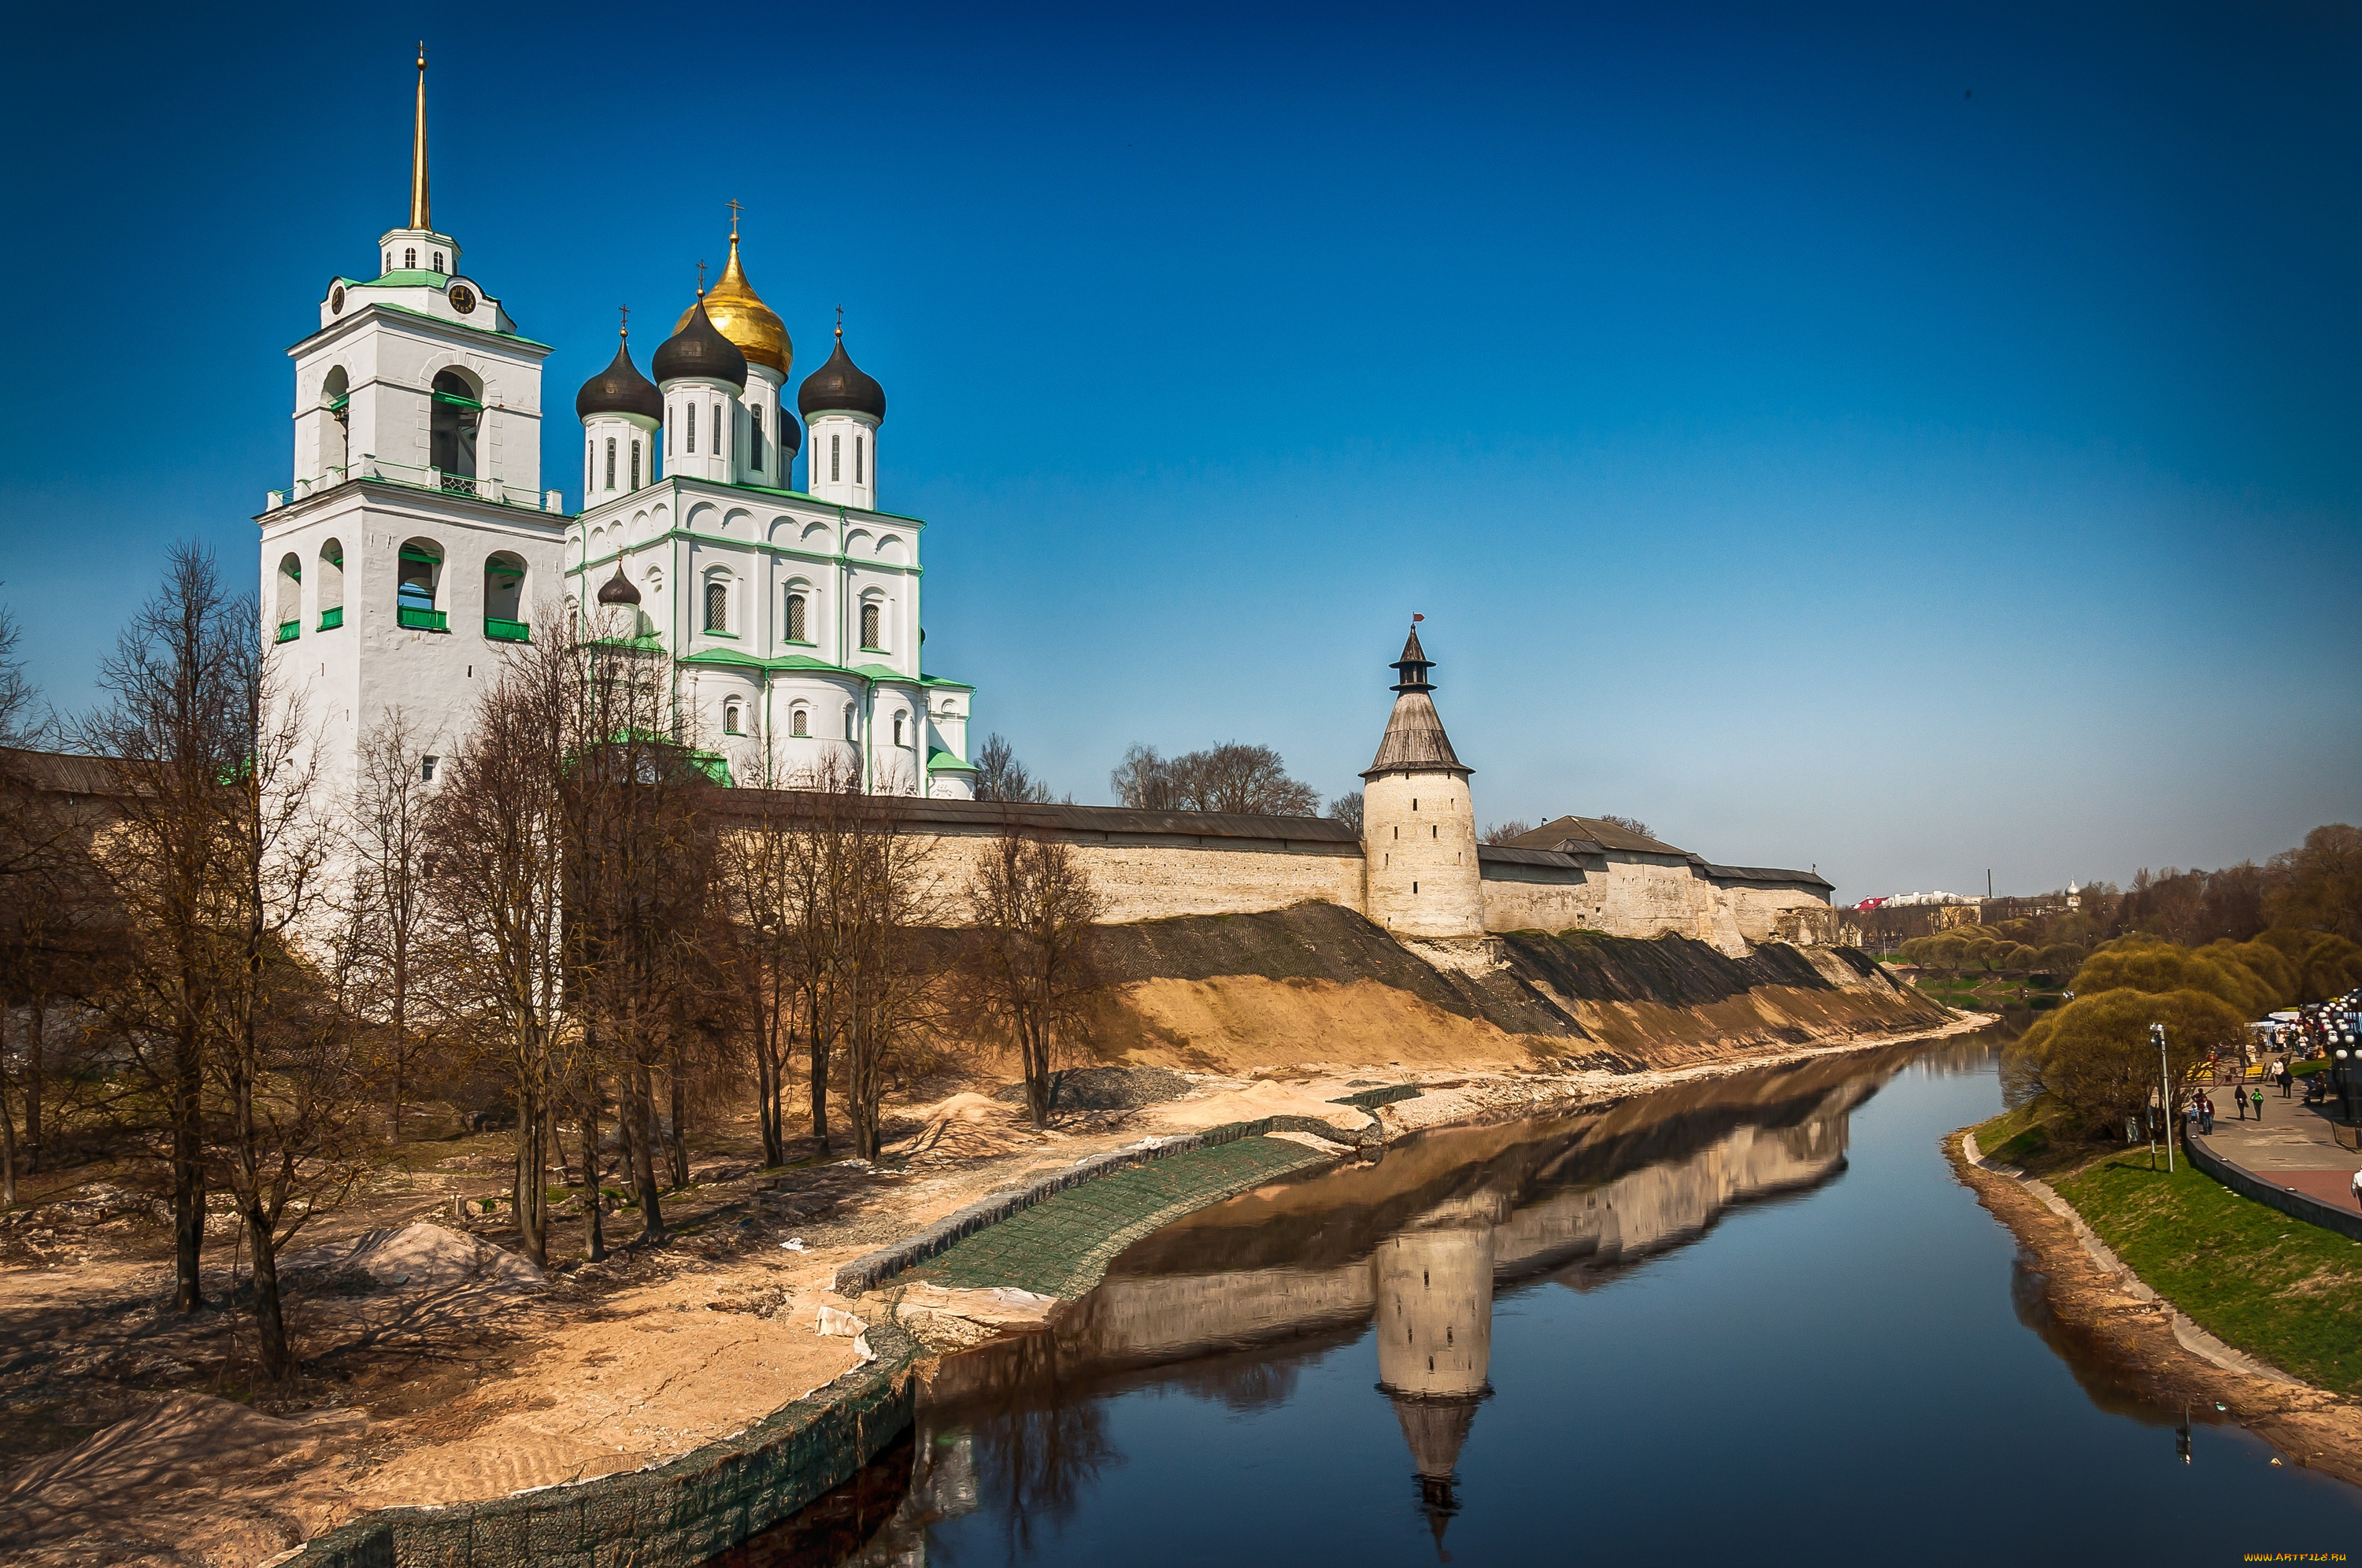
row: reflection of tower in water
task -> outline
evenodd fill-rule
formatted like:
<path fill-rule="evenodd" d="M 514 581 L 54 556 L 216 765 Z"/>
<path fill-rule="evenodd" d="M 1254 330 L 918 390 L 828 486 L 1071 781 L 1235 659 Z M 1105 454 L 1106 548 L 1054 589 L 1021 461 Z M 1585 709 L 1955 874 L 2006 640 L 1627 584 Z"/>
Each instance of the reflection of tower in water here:
<path fill-rule="evenodd" d="M 1457 1507 L 1452 1489 L 1454 1472 L 1478 1404 L 1488 1393 L 1494 1251 L 1494 1228 L 1482 1224 L 1460 1228 L 1404 1232 L 1383 1242 L 1372 1258 L 1381 1389 L 1394 1403 L 1419 1480 L 1422 1500 L 1440 1550 L 1446 1522 Z"/>

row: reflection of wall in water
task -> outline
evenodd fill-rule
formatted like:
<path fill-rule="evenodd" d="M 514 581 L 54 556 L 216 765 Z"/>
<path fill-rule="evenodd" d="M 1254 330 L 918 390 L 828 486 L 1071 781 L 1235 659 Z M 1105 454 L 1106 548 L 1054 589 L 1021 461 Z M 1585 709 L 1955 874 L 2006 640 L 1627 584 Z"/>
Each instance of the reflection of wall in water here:
<path fill-rule="evenodd" d="M 892 1516 L 855 1554 L 844 1560 L 837 1568 L 923 1568 L 927 1562 L 927 1526 L 977 1511 L 979 1501 L 972 1432 L 963 1426 L 937 1430 L 922 1419 L 913 1439 L 916 1445 L 909 1490 Z"/>
<path fill-rule="evenodd" d="M 1775 1128 L 1741 1126 L 1686 1159 L 1643 1167 L 1600 1185 L 1561 1187 L 1507 1214 L 1490 1242 L 1494 1274 L 1518 1278 L 1592 1253 L 1600 1263 L 1635 1257 L 1692 1239 L 1729 1205 L 1823 1180 L 1841 1165 L 1848 1138 L 1848 1112 L 1858 1097 L 1842 1091 L 1795 1125 Z M 1110 1275 L 1061 1333 L 1069 1364 L 1168 1362 L 1215 1346 L 1270 1342 L 1320 1326 L 1346 1324 L 1370 1314 L 1377 1305 L 1375 1265 L 1358 1260 L 1329 1266 L 1197 1274 Z M 1482 1224 L 1520 1195 L 1503 1193 L 1465 1196 L 1420 1218 L 1421 1225 Z"/>

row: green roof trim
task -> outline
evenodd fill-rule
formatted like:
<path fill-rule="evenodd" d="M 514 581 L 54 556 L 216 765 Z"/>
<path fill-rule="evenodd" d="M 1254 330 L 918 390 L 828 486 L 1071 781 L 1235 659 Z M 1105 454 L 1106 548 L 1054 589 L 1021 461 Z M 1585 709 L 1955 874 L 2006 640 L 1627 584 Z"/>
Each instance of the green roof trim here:
<path fill-rule="evenodd" d="M 373 280 L 348 283 L 348 288 L 376 286 L 394 287 L 414 286 L 442 287 L 455 275 L 421 269 L 397 269 L 387 272 Z"/>
<path fill-rule="evenodd" d="M 941 748 L 934 748 L 930 754 L 928 770 L 931 774 L 961 772 L 973 773 L 978 771 L 977 767 L 959 760 L 947 751 Z"/>
<path fill-rule="evenodd" d="M 977 689 L 971 684 L 922 673 L 918 682 L 923 687 L 961 690 L 973 692 Z"/>
<path fill-rule="evenodd" d="M 925 520 L 917 516 L 848 506 L 841 502 L 828 501 L 807 493 L 752 484 L 710 480 L 696 477 L 668 474 L 652 482 L 657 483 L 675 479 L 717 490 L 740 491 L 803 502 L 840 513 L 880 517 L 926 526 Z"/>

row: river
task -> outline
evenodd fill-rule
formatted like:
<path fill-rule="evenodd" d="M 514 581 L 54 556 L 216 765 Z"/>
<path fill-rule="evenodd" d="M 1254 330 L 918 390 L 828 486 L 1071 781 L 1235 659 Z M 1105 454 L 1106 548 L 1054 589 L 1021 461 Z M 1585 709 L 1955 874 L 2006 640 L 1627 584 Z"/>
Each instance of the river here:
<path fill-rule="evenodd" d="M 2039 1274 L 1944 1164 L 1937 1139 L 2001 1108 L 1994 1044 L 1972 1040 L 1744 1076 L 1589 1111 L 1417 1136 L 1384 1154 L 1220 1204 L 1134 1245 L 1060 1331 L 949 1361 L 911 1436 L 814 1507 L 730 1555 L 739 1564 L 1494 1563 L 1641 1556 L 1674 1561 L 2235 1562 L 2244 1552 L 2346 1551 L 2362 1538 L 2362 1492 L 2290 1464 L 2213 1412 L 2145 1405 L 2047 1319 Z"/>

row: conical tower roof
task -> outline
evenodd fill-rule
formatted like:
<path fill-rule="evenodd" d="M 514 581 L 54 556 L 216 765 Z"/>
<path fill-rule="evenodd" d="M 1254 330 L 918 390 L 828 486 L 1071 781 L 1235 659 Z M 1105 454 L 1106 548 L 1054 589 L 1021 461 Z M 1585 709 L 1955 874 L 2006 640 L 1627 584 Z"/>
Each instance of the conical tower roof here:
<path fill-rule="evenodd" d="M 1372 765 L 1361 775 L 1367 780 L 1392 771 L 1446 772 L 1467 778 L 1473 772 L 1458 759 L 1431 698 L 1432 687 L 1426 674 L 1434 662 L 1426 658 L 1414 624 L 1400 657 L 1393 664 L 1400 678 L 1394 688 L 1398 697 Z"/>

